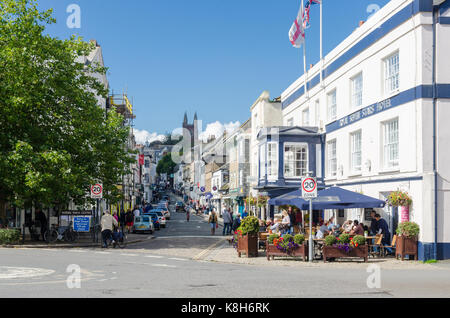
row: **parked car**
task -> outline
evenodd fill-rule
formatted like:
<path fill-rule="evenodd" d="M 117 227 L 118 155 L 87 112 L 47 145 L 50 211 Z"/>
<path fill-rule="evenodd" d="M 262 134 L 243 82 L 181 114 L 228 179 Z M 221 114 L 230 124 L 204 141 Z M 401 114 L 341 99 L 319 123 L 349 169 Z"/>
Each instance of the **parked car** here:
<path fill-rule="evenodd" d="M 176 202 L 175 206 L 176 212 L 185 212 L 185 206 L 183 202 L 179 201 L 177 202 Z"/>
<path fill-rule="evenodd" d="M 168 221 L 171 217 L 169 209 L 167 208 L 163 205 L 157 205 L 159 206 L 155 209 L 157 210 L 161 210 Z"/>
<path fill-rule="evenodd" d="M 148 232 L 153 235 L 154 230 L 154 226 L 153 221 L 152 221 L 150 216 L 146 216 L 144 215 L 142 216 L 138 216 L 134 218 L 134 222 L 132 231 L 133 233 L 142 232 Z"/>
<path fill-rule="evenodd" d="M 160 230 L 160 224 L 158 215 L 155 213 L 148 212 L 143 215 L 147 215 L 151 217 L 155 230 Z"/>
<path fill-rule="evenodd" d="M 156 210 L 151 210 L 150 213 L 154 213 L 157 214 L 157 215 L 159 219 L 160 226 L 164 228 L 166 227 L 166 219 L 162 211 L 158 209 L 154 209 Z"/>

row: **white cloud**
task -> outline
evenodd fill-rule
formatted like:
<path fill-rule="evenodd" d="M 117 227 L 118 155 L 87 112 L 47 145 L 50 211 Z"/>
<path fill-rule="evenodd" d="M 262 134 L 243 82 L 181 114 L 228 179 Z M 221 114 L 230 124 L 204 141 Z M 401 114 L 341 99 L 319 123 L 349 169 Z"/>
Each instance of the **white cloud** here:
<path fill-rule="evenodd" d="M 206 142 L 209 137 L 214 135 L 216 139 L 220 137 L 224 134 L 225 130 L 227 133 L 231 133 L 237 129 L 242 125 L 239 121 L 233 122 L 231 122 L 223 124 L 218 121 L 216 121 L 216 122 L 208 124 L 203 132 L 200 133 L 199 138 Z"/>
<path fill-rule="evenodd" d="M 157 140 L 162 141 L 164 141 L 165 137 L 164 135 L 159 135 L 156 133 L 151 133 L 145 130 L 142 130 L 134 129 L 134 134 L 136 141 L 137 144 L 145 144 L 146 140 L 147 141 L 150 143 Z"/>

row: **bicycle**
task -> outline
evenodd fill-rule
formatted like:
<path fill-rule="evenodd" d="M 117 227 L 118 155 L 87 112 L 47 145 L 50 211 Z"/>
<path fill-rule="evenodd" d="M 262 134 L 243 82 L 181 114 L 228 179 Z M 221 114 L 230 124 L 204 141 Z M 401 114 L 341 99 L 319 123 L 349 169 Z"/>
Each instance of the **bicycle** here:
<path fill-rule="evenodd" d="M 44 238 L 46 242 L 52 243 L 58 241 L 64 241 L 73 243 L 73 242 L 77 241 L 79 237 L 78 232 L 74 231 L 72 227 L 72 221 L 71 223 L 70 221 L 69 226 L 65 227 L 59 226 L 55 224 L 52 224 L 51 230 L 47 230 L 44 234 Z"/>

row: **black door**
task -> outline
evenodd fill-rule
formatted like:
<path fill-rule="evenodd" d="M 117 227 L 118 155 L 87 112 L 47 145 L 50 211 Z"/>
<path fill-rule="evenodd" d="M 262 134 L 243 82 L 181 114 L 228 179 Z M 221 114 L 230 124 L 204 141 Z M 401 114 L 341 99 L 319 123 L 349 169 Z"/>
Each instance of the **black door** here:
<path fill-rule="evenodd" d="M 398 214 L 398 207 L 392 207 L 392 230 L 391 237 L 396 234 L 396 230 L 398 226 L 398 219 L 399 221 Z"/>

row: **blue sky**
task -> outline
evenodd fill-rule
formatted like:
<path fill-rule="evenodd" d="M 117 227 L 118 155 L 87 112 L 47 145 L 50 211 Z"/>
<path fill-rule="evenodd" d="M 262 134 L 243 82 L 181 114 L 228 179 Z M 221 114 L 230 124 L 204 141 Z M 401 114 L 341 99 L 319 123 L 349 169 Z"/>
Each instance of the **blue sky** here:
<path fill-rule="evenodd" d="M 154 133 L 163 134 L 181 126 L 185 110 L 192 121 L 195 110 L 204 125 L 218 121 L 223 124 L 238 121 L 242 123 L 249 118 L 249 108 L 264 90 L 269 90 L 272 98 L 276 97 L 303 73 L 302 49 L 293 49 L 288 38 L 288 32 L 300 6 L 300 0 L 77 0 L 38 0 L 41 9 L 53 8 L 58 23 L 49 27 L 47 32 L 60 38 L 67 38 L 72 34 L 81 35 L 85 40 L 96 39 L 102 47 L 105 63 L 109 67 L 108 78 L 111 88 L 117 93 L 127 90 L 128 96 L 133 98 L 136 118 L 134 128 Z M 324 54 L 328 53 L 357 28 L 359 20 L 367 20 L 370 15 L 370 6 L 384 6 L 389 0 L 324 0 Z M 307 32 L 307 65 L 317 63 L 319 59 L 319 6 L 313 6 L 311 10 L 311 27 Z M 66 10 L 70 4 L 77 4 L 81 9 L 81 29 L 69 29 L 65 23 L 69 15 Z"/>

